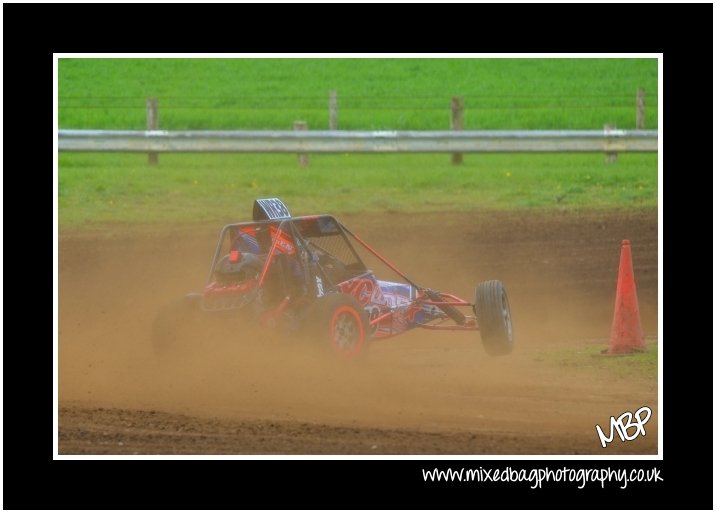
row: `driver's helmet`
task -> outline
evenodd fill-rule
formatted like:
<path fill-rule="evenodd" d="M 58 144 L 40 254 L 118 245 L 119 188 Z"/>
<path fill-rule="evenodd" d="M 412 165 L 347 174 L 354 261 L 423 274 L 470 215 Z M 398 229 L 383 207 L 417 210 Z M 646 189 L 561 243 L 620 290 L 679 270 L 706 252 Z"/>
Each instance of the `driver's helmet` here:
<path fill-rule="evenodd" d="M 224 256 L 219 262 L 216 267 L 216 273 L 217 281 L 224 282 L 230 281 L 233 282 L 243 282 L 254 278 L 258 276 L 262 269 L 262 264 L 260 258 L 251 253 L 241 253 L 233 249 L 229 254 Z"/>

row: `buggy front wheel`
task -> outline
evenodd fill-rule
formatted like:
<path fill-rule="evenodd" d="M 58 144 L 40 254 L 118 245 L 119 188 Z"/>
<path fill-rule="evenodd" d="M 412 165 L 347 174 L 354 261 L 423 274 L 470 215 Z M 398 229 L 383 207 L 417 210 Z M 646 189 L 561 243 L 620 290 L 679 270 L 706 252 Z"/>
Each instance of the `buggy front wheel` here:
<path fill-rule="evenodd" d="M 475 312 L 479 327 L 484 349 L 491 356 L 503 355 L 511 352 L 513 348 L 513 332 L 511 310 L 503 284 L 497 279 L 478 283 L 475 300 Z"/>

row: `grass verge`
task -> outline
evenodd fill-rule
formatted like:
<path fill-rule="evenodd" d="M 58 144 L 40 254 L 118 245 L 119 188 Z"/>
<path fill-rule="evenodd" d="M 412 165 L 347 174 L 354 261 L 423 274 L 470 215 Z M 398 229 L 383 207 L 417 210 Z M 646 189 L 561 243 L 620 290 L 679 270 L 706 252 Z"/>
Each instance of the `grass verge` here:
<path fill-rule="evenodd" d="M 543 355 L 542 359 L 546 362 L 564 369 L 569 369 L 577 371 L 591 371 L 602 376 L 608 375 L 620 379 L 628 379 L 639 378 L 651 380 L 656 380 L 658 375 L 658 341 L 647 339 L 646 349 L 642 352 L 638 352 L 627 355 L 610 356 L 602 353 L 607 347 L 607 341 L 599 344 L 593 343 L 584 343 L 576 347 L 548 352 Z"/>
<path fill-rule="evenodd" d="M 522 154 L 466 155 L 464 166 L 452 166 L 448 155 L 311 155 L 309 168 L 298 168 L 295 155 L 161 155 L 159 167 L 148 167 L 146 155 L 118 154 L 63 154 L 59 158 L 58 188 L 60 226 L 65 228 L 98 223 L 230 222 L 248 217 L 252 201 L 259 197 L 281 197 L 295 214 L 326 213 L 498 210 L 533 210 L 645 209 L 657 207 L 657 156 L 653 154 L 622 154 L 616 164 L 606 164 L 600 154 L 568 154 L 534 155 Z"/>

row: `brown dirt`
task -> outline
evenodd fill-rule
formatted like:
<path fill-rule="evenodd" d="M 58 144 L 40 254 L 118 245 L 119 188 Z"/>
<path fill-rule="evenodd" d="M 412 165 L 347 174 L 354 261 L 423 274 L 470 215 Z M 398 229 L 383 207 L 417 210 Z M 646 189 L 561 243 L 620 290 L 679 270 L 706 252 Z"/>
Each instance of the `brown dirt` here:
<path fill-rule="evenodd" d="M 483 352 L 478 334 L 413 331 L 402 336 L 374 343 L 364 361 L 349 365 L 329 359 L 305 346 L 265 334 L 249 338 L 244 330 L 197 340 L 197 349 L 171 363 L 156 362 L 148 333 L 155 313 L 166 303 L 202 286 L 220 226 L 160 227 L 139 230 L 115 227 L 93 232 L 61 232 L 59 250 L 59 454 L 605 454 L 657 454 L 657 382 L 642 376 L 620 377 L 600 373 L 591 367 L 565 367 L 548 356 L 558 350 L 583 348 L 597 339 L 605 345 L 610 330 L 621 239 L 631 239 L 643 327 L 647 336 L 657 333 L 657 213 L 607 213 L 579 214 L 450 213 L 382 216 L 341 216 L 344 223 L 380 249 L 419 283 L 471 298 L 476 282 L 496 278 L 505 282 L 512 306 L 517 348 L 507 357 L 491 358 Z M 600 447 L 594 425 L 608 426 L 609 418 L 645 405 L 654 410 L 645 435 L 631 442 L 615 441 L 605 450 Z"/>

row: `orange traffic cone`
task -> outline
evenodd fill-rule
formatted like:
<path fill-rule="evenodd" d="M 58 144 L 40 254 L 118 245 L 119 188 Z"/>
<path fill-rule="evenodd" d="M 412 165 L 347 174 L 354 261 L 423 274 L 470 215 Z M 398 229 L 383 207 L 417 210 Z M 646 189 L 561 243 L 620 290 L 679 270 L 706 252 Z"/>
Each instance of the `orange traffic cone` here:
<path fill-rule="evenodd" d="M 645 346 L 645 340 L 642 330 L 635 282 L 633 273 L 630 241 L 624 240 L 622 245 L 616 295 L 615 309 L 609 345 L 608 354 L 621 354 L 644 350 Z"/>

